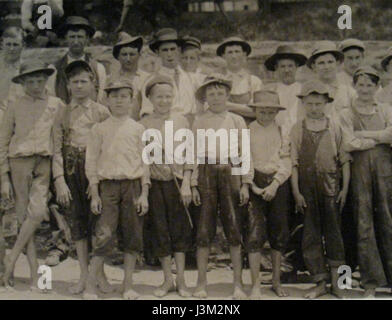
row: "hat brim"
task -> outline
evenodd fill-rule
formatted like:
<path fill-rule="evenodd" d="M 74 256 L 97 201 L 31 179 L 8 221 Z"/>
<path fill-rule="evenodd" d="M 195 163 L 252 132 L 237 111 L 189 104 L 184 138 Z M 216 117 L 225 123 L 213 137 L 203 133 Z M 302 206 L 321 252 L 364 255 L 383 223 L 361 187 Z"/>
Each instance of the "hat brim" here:
<path fill-rule="evenodd" d="M 54 69 L 50 68 L 39 68 L 41 69 L 37 69 L 29 70 L 16 76 L 13 79 L 12 77 L 12 82 L 17 84 L 21 84 L 21 81 L 25 76 L 30 75 L 37 73 L 43 73 L 47 75 L 48 77 L 52 75 L 55 71 Z"/>
<path fill-rule="evenodd" d="M 168 43 L 173 42 L 177 44 L 181 49 L 183 47 L 184 41 L 180 39 L 168 39 L 166 40 L 161 40 L 153 41 L 153 42 L 149 44 L 149 48 L 155 53 L 156 53 L 160 46 L 164 43 Z"/>
<path fill-rule="evenodd" d="M 225 42 L 218 46 L 217 50 L 216 51 L 217 56 L 222 56 L 224 53 L 226 47 L 232 45 L 240 45 L 243 49 L 245 53 L 246 51 L 247 56 L 249 56 L 252 50 L 250 44 L 244 41 L 241 41 L 237 40 L 235 41 L 231 41 Z"/>
<path fill-rule="evenodd" d="M 257 103 L 250 103 L 252 104 L 248 104 L 248 106 L 254 109 L 263 108 L 271 108 L 279 110 L 277 111 L 282 111 L 286 110 L 286 108 L 282 106 L 277 104 L 273 104 Z"/>
<path fill-rule="evenodd" d="M 381 64 L 382 67 L 384 71 L 387 71 L 387 66 L 392 58 L 392 55 L 390 55 L 386 56 L 386 57 L 382 59 Z"/>
<path fill-rule="evenodd" d="M 267 59 L 264 64 L 269 71 L 276 71 L 276 66 L 278 61 L 284 59 L 288 59 L 293 60 L 296 62 L 298 67 L 305 65 L 307 59 L 305 55 L 294 53 L 275 53 L 275 54 L 268 58 Z"/>
<path fill-rule="evenodd" d="M 344 58 L 344 54 L 342 52 L 335 50 L 327 50 L 325 51 L 319 52 L 313 55 L 307 60 L 306 65 L 311 69 L 312 69 L 312 65 L 317 58 L 322 55 L 328 54 L 329 53 L 333 55 L 339 63 L 343 62 Z"/>
<path fill-rule="evenodd" d="M 195 94 L 196 99 L 201 102 L 204 102 L 205 100 L 205 92 L 206 88 L 212 84 L 218 84 L 226 86 L 230 91 L 232 88 L 232 87 L 231 83 L 227 81 L 223 81 L 211 80 L 201 85 L 197 90 Z"/>
<path fill-rule="evenodd" d="M 327 102 L 330 103 L 334 101 L 334 99 L 327 93 L 320 93 L 316 91 L 312 91 L 305 95 L 301 94 L 297 95 L 298 98 L 302 100 L 303 98 L 308 96 L 309 95 L 314 93 L 326 96 L 328 100 Z"/>
<path fill-rule="evenodd" d="M 65 24 L 59 28 L 57 33 L 59 37 L 64 38 L 66 34 L 70 28 L 78 28 L 86 30 L 87 34 L 89 38 L 92 38 L 96 31 L 93 27 L 83 24 Z"/>
<path fill-rule="evenodd" d="M 107 93 L 111 92 L 110 91 L 122 89 L 128 89 L 132 90 L 132 94 L 133 92 L 133 88 L 134 87 L 125 85 L 123 86 L 117 86 L 103 88 L 105 89 L 103 90 Z"/>
<path fill-rule="evenodd" d="M 118 59 L 118 58 L 121 48 L 129 46 L 133 43 L 138 50 L 140 52 L 143 46 L 143 38 L 141 37 L 137 37 L 136 39 L 132 40 L 125 41 L 118 43 L 114 46 L 112 52 L 113 56 L 117 61 Z"/>
<path fill-rule="evenodd" d="M 360 50 L 361 52 L 365 52 L 365 48 L 358 45 L 351 45 L 346 47 L 345 47 L 341 49 L 341 53 L 342 51 L 343 53 L 349 50 L 356 49 Z"/>

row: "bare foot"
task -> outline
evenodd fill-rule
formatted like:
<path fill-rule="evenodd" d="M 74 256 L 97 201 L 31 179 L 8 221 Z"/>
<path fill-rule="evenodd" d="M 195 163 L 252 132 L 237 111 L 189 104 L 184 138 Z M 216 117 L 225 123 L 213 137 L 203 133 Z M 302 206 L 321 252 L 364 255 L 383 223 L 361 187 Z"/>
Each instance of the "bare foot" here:
<path fill-rule="evenodd" d="M 140 296 L 140 294 L 136 292 L 136 291 L 131 288 L 127 289 L 127 290 L 123 292 L 123 299 L 126 300 L 135 300 L 139 298 Z"/>
<path fill-rule="evenodd" d="M 238 300 L 243 300 L 247 298 L 247 297 L 244 291 L 243 290 L 242 286 L 236 285 L 234 286 L 233 299 Z"/>
<path fill-rule="evenodd" d="M 191 294 L 186 286 L 185 281 L 186 280 L 181 279 L 181 280 L 177 278 L 176 281 L 176 285 L 177 291 L 180 296 L 185 298 L 190 297 L 191 297 Z"/>
<path fill-rule="evenodd" d="M 161 286 L 154 290 L 154 295 L 157 297 L 162 297 L 166 296 L 169 292 L 172 292 L 176 290 L 176 288 L 174 282 L 170 281 L 171 282 L 164 282 Z"/>
<path fill-rule="evenodd" d="M 258 286 L 253 286 L 249 298 L 252 300 L 261 300 L 262 298 L 261 292 L 261 288 Z"/>
<path fill-rule="evenodd" d="M 100 297 L 98 297 L 97 289 L 97 285 L 95 279 L 94 281 L 91 279 L 87 279 L 86 283 L 86 287 L 83 293 L 83 299 L 86 300 L 96 300 Z"/>
<path fill-rule="evenodd" d="M 374 289 L 365 289 L 363 296 L 364 299 L 375 299 L 376 290 Z"/>
<path fill-rule="evenodd" d="M 288 292 L 280 285 L 282 284 L 275 284 L 277 285 L 272 285 L 272 289 L 278 297 L 285 297 L 289 296 Z"/>
<path fill-rule="evenodd" d="M 208 295 L 207 292 L 206 288 L 206 284 L 202 283 L 204 284 L 199 284 L 195 290 L 193 294 L 193 297 L 200 299 L 206 299 Z"/>
<path fill-rule="evenodd" d="M 310 299 L 314 299 L 320 296 L 327 294 L 327 290 L 325 284 L 319 284 L 304 295 L 305 298 Z"/>
<path fill-rule="evenodd" d="M 86 285 L 86 280 L 85 278 L 81 278 L 78 283 L 77 283 L 73 285 L 68 288 L 69 293 L 74 294 L 72 295 L 77 295 L 82 293 L 85 289 Z"/>
<path fill-rule="evenodd" d="M 109 283 L 105 277 L 98 277 L 97 281 L 97 285 L 100 291 L 105 294 L 113 293 L 115 290 L 115 288 Z"/>

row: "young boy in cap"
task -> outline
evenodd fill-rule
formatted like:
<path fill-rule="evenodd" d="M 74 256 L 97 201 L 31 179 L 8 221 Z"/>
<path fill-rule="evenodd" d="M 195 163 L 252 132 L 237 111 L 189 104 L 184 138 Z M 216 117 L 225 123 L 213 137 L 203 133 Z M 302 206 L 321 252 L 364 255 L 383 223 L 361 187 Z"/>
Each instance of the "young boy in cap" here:
<path fill-rule="evenodd" d="M 339 72 L 337 76 L 345 85 L 353 87 L 353 80 L 352 82 L 354 72 L 361 66 L 365 57 L 365 45 L 361 40 L 349 38 L 341 42 L 339 46 L 339 50 L 343 53 L 344 57 L 343 66 L 343 71 Z"/>
<path fill-rule="evenodd" d="M 126 80 L 119 80 L 109 83 L 106 88 L 108 105 L 112 115 L 104 121 L 95 125 L 92 129 L 87 143 L 86 160 L 86 175 L 88 179 L 91 198 L 91 210 L 95 216 L 92 245 L 93 249 L 93 257 L 90 264 L 89 276 L 84 294 L 84 299 L 97 299 L 96 287 L 99 274 L 103 267 L 105 256 L 109 256 L 113 249 L 114 241 L 118 226 L 122 233 L 124 252 L 124 266 L 123 299 L 136 299 L 139 295 L 133 288 L 133 272 L 135 267 L 137 254 L 143 251 L 143 216 L 148 212 L 148 197 L 150 181 L 150 174 L 148 165 L 143 162 L 142 155 L 144 147 L 142 140 L 144 127 L 129 117 L 129 106 L 132 102 L 132 84 Z"/>
<path fill-rule="evenodd" d="M 271 247 L 273 276 L 272 281 L 272 288 L 278 297 L 283 297 L 289 295 L 281 286 L 280 277 L 281 257 L 285 251 L 289 235 L 288 219 L 289 213 L 288 197 L 290 192 L 289 179 L 291 172 L 290 148 L 288 130 L 283 130 L 282 126 L 277 124 L 276 117 L 280 111 L 286 110 L 280 105 L 278 93 L 271 91 L 261 91 L 255 93 L 255 102 L 249 105 L 256 110 L 256 120 L 249 125 L 250 133 L 252 162 L 254 169 L 254 180 L 250 194 L 251 208 L 248 212 L 247 222 L 248 226 L 247 230 L 246 245 L 249 257 L 249 262 L 252 280 L 251 298 L 257 299 L 261 297 L 260 288 L 260 270 L 261 250 L 267 237 Z"/>
<path fill-rule="evenodd" d="M 304 84 L 299 97 L 305 110 L 305 118 L 297 122 L 291 131 L 291 146 L 292 172 L 291 183 L 296 205 L 296 210 L 304 215 L 304 227 L 302 243 L 302 249 L 305 264 L 317 286 L 305 294 L 305 298 L 314 298 L 326 294 L 326 283 L 329 278 L 328 273 L 327 262 L 330 270 L 332 293 L 338 297 L 342 297 L 343 293 L 337 286 L 338 275 L 337 268 L 344 264 L 345 255 L 340 225 L 340 215 L 345 203 L 348 190 L 350 175 L 350 156 L 343 148 L 340 129 L 332 118 L 327 116 L 326 111 L 327 105 L 333 100 L 324 84 L 319 81 L 311 81 Z M 343 182 L 341 187 L 341 175 L 343 175 Z M 325 242 L 325 255 L 324 252 L 323 237 Z"/>
<path fill-rule="evenodd" d="M 161 60 L 162 65 L 158 72 L 161 75 L 167 76 L 172 79 L 174 86 L 174 101 L 172 110 L 183 115 L 187 115 L 192 116 L 197 112 L 196 103 L 194 95 L 195 91 L 192 81 L 189 75 L 184 71 L 180 65 L 181 51 L 183 40 L 179 38 L 176 30 L 169 28 L 164 28 L 155 33 L 153 41 L 149 45 L 150 49 L 158 55 Z M 141 115 L 153 112 L 153 108 L 150 102 L 147 101 L 142 107 Z"/>
<path fill-rule="evenodd" d="M 154 291 L 154 296 L 163 297 L 176 288 L 180 296 L 189 298 L 190 294 L 187 290 L 184 276 L 185 262 L 185 253 L 190 249 L 192 232 L 190 217 L 184 206 L 188 206 L 192 200 L 190 181 L 193 166 L 189 164 L 182 164 L 174 158 L 173 164 L 160 164 L 154 163 L 150 164 L 151 180 L 151 186 L 149 194 L 150 205 L 149 218 L 152 224 L 152 243 L 155 256 L 159 257 L 164 274 L 164 284 Z M 158 75 L 149 80 L 146 87 L 146 95 L 154 105 L 154 113 L 146 116 L 139 122 L 147 129 L 154 129 L 159 131 L 163 141 L 166 141 L 164 137 L 170 133 L 165 130 L 167 124 L 172 125 L 174 134 L 182 129 L 191 129 L 186 117 L 171 112 L 174 95 L 173 90 L 173 84 L 170 78 Z M 162 159 L 173 156 L 172 151 L 159 144 Z M 176 283 L 174 284 L 171 268 L 171 260 L 173 253 L 177 269 Z M 173 142 L 173 149 L 177 148 L 179 142 Z"/>
<path fill-rule="evenodd" d="M 133 104 L 131 116 L 134 120 L 138 120 L 142 103 L 142 88 L 150 74 L 140 69 L 138 65 L 143 44 L 143 38 L 139 36 L 133 37 L 122 31 L 118 41 L 113 48 L 112 53 L 114 58 L 120 62 L 120 68 L 112 71 L 110 77 L 112 80 L 117 79 L 129 79 L 133 82 L 134 93 Z"/>
<path fill-rule="evenodd" d="M 227 102 L 230 95 L 231 83 L 221 75 L 208 76 L 196 93 L 197 99 L 202 103 L 207 102 L 209 108 L 194 120 L 193 127 L 194 135 L 197 139 L 196 165 L 192 177 L 192 195 L 195 205 L 200 207 L 197 220 L 197 233 L 196 237 L 197 253 L 198 276 L 197 287 L 193 295 L 198 298 L 207 298 L 207 269 L 210 246 L 215 236 L 218 211 L 219 206 L 220 216 L 226 237 L 229 243 L 234 274 L 233 289 L 234 298 L 241 299 L 246 297 L 242 283 L 242 268 L 241 245 L 242 241 L 241 224 L 242 206 L 246 205 L 249 199 L 249 188 L 253 179 L 251 169 L 247 174 L 239 175 L 232 174 L 234 158 L 223 155 L 230 147 L 224 144 L 220 138 L 215 144 L 208 140 L 208 149 L 201 147 L 206 145 L 205 137 L 198 137 L 198 131 L 202 130 L 219 131 L 231 136 L 232 129 L 237 130 L 235 134 L 239 141 L 242 141 L 243 130 L 246 130 L 246 125 L 244 120 L 241 116 L 228 112 Z M 250 154 L 241 151 L 243 146 L 239 146 L 237 155 L 242 158 L 242 162 L 250 160 Z"/>
<path fill-rule="evenodd" d="M 104 94 L 103 90 L 106 83 L 106 72 L 104 66 L 92 58 L 91 54 L 85 52 L 85 49 L 95 32 L 95 30 L 90 24 L 88 20 L 82 17 L 75 16 L 69 16 L 66 20 L 65 24 L 59 29 L 59 36 L 64 37 L 68 47 L 68 52 L 59 60 L 55 64 L 56 71 L 53 77 L 51 77 L 48 87 L 51 94 L 55 95 L 61 99 L 66 103 L 70 103 L 71 99 L 70 93 L 67 87 L 67 78 L 65 72 L 65 68 L 72 62 L 78 60 L 83 60 L 90 64 L 90 66 L 94 74 L 94 87 L 92 90 L 90 97 L 95 101 L 102 101 Z"/>
<path fill-rule="evenodd" d="M 55 152 L 53 164 L 53 176 L 56 188 L 57 202 L 63 206 L 66 218 L 70 226 L 72 239 L 75 244 L 81 271 L 79 283 L 69 288 L 71 294 L 78 294 L 84 291 L 88 274 L 88 239 L 91 234 L 89 231 L 91 222 L 90 205 L 88 197 L 88 183 L 85 173 L 85 155 L 87 139 L 91 129 L 95 124 L 104 121 L 111 115 L 106 107 L 91 100 L 90 95 L 93 84 L 94 75 L 89 64 L 80 59 L 69 64 L 65 70 L 71 94 L 71 101 L 59 116 L 56 122 L 54 137 Z M 99 285 L 101 290 L 108 291 L 107 281 L 102 276 Z"/>
<path fill-rule="evenodd" d="M 27 246 L 27 253 L 31 274 L 31 288 L 36 291 L 38 278 L 38 265 L 34 242 L 34 233 L 43 220 L 48 220 L 48 208 L 47 208 L 51 170 L 51 161 L 54 153 L 53 142 L 53 131 L 55 119 L 60 111 L 64 106 L 59 98 L 47 96 L 45 88 L 49 76 L 55 71 L 40 61 L 29 60 L 21 65 L 19 75 L 13 78 L 13 82 L 23 85 L 25 94 L 12 103 L 6 110 L 0 131 L 0 155 L 1 177 L 2 184 L 1 191 L 3 199 L 11 199 L 15 193 L 15 204 L 18 220 L 21 226 L 16 242 L 11 252 L 5 259 L 5 272 L 3 278 L 4 284 L 8 286 L 17 260 L 23 249 Z"/>
<path fill-rule="evenodd" d="M 380 78 L 377 71 L 368 66 L 363 66 L 354 73 L 353 81 L 358 97 L 349 108 L 342 111 L 340 122 L 342 127 L 344 147 L 353 156 L 352 171 L 353 209 L 357 234 L 358 258 L 361 279 L 361 283 L 365 290 L 364 297 L 369 298 L 375 298 L 376 288 L 384 286 L 391 287 L 392 283 L 392 203 L 391 199 L 392 153 L 391 149 L 392 137 L 392 111 L 389 105 L 382 104 L 375 101 L 374 96 L 378 88 Z"/>

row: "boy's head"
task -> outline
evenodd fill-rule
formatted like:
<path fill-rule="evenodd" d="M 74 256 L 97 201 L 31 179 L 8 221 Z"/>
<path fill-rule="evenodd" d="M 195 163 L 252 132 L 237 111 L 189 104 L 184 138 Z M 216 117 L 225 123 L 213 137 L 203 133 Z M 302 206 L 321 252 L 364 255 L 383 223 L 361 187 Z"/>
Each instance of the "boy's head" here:
<path fill-rule="evenodd" d="M 251 52 L 251 46 L 245 41 L 239 37 L 233 37 L 226 39 L 223 43 L 219 45 L 216 51 L 217 56 L 221 56 L 226 61 L 228 69 L 241 69 L 245 65 L 247 58 Z"/>
<path fill-rule="evenodd" d="M 143 37 L 133 37 L 123 31 L 120 35 L 119 40 L 113 48 L 113 54 L 114 58 L 120 62 L 122 68 L 126 70 L 131 69 L 136 66 L 137 66 L 140 55 L 141 50 L 143 46 Z"/>
<path fill-rule="evenodd" d="M 22 63 L 20 67 L 19 74 L 11 80 L 15 83 L 20 84 L 23 86 L 25 93 L 33 97 L 40 97 L 45 91 L 46 84 L 49 76 L 54 73 L 54 69 L 46 67 L 48 66 L 39 60 L 29 60 Z"/>
<path fill-rule="evenodd" d="M 158 54 L 162 61 L 162 65 L 168 68 L 174 68 L 178 65 L 180 61 L 181 47 L 183 43 L 183 40 L 179 38 L 176 30 L 169 28 L 165 28 L 160 30 L 154 35 L 154 39 L 149 46 L 152 51 Z"/>
<path fill-rule="evenodd" d="M 24 45 L 23 30 L 18 27 L 10 27 L 3 31 L 1 46 L 4 53 L 4 56 L 7 61 L 17 61 L 20 59 L 21 55 Z"/>
<path fill-rule="evenodd" d="M 279 111 L 285 110 L 285 108 L 281 106 L 278 94 L 274 91 L 259 91 L 254 93 L 254 103 L 250 104 L 249 106 L 255 109 L 256 115 L 256 119 L 259 124 L 263 126 L 267 126 L 271 124 L 275 119 Z"/>
<path fill-rule="evenodd" d="M 379 85 L 380 80 L 380 76 L 376 70 L 369 66 L 363 66 L 355 71 L 353 78 L 354 86 L 357 92 L 359 99 L 365 101 L 372 101 L 377 90 Z"/>
<path fill-rule="evenodd" d="M 227 80 L 224 76 L 219 74 L 215 74 L 207 77 L 204 82 L 199 88 L 196 92 L 196 99 L 202 103 L 207 102 L 210 110 L 215 113 L 219 113 L 227 110 L 227 102 L 230 96 L 232 85 L 231 81 Z"/>
<path fill-rule="evenodd" d="M 303 84 L 301 92 L 298 96 L 302 101 L 302 104 L 305 109 L 306 117 L 312 119 L 321 119 L 325 117 L 326 113 L 327 104 L 333 101 L 333 99 L 330 95 L 327 87 L 320 81 L 316 80 L 317 81 L 310 81 Z"/>
<path fill-rule="evenodd" d="M 362 63 L 364 59 L 365 46 L 364 46 L 363 42 L 357 39 L 347 39 L 342 41 L 340 45 L 340 50 L 344 55 L 344 69 L 349 75 L 353 76 L 354 72 L 359 68 Z"/>
<path fill-rule="evenodd" d="M 158 75 L 149 81 L 146 86 L 146 90 L 145 94 L 151 102 L 153 104 L 154 112 L 160 114 L 165 114 L 169 113 L 171 108 L 173 104 L 174 95 L 173 88 L 173 84 L 171 79 L 165 76 Z"/>
<path fill-rule="evenodd" d="M 129 115 L 133 97 L 133 88 L 132 84 L 129 80 L 125 79 L 118 80 L 109 80 L 105 90 L 107 94 L 107 99 L 110 111 L 114 117 L 119 117 Z"/>
<path fill-rule="evenodd" d="M 71 97 L 78 99 L 84 99 L 90 96 L 91 92 L 93 89 L 93 85 L 94 75 L 92 70 L 90 66 L 87 62 L 80 60 L 71 63 L 66 67 L 65 72 L 68 81 L 68 85 L 71 91 Z"/>
<path fill-rule="evenodd" d="M 336 76 L 338 69 L 338 65 L 344 60 L 344 56 L 341 52 L 337 50 L 335 43 L 328 41 L 321 41 L 318 45 L 313 52 L 311 56 L 307 61 L 307 65 L 318 75 L 319 79 L 326 80 L 326 81 L 333 80 Z"/>
<path fill-rule="evenodd" d="M 182 48 L 182 54 L 181 58 L 182 62 L 182 65 L 185 71 L 190 72 L 196 72 L 197 68 L 199 64 L 201 51 L 201 42 L 198 38 L 188 36 L 183 38 L 184 42 L 184 44 Z"/>

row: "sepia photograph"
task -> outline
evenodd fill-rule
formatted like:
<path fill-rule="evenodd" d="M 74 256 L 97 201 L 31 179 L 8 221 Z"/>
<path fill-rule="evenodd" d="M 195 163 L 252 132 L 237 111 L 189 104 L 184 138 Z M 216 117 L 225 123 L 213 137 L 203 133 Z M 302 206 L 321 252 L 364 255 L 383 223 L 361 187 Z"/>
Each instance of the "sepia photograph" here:
<path fill-rule="evenodd" d="M 210 315 L 241 316 L 241 300 L 381 300 L 392 299 L 392 62 L 392 1 L 383 0 L 0 0 L 0 300 L 156 300 L 143 311 L 155 316 L 196 317 Z M 192 309 L 178 300 L 198 303 Z"/>

